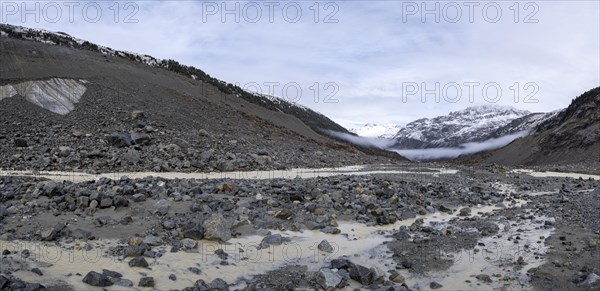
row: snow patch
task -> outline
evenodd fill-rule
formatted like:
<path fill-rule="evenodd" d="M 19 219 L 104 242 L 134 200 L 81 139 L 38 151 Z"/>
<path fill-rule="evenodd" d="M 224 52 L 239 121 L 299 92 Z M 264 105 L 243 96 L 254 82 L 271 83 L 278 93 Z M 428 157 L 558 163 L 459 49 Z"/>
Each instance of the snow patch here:
<path fill-rule="evenodd" d="M 53 78 L 48 80 L 34 81 L 27 81 L 10 85 L 0 86 L 0 100 L 18 95 L 22 96 L 28 101 L 47 110 L 61 115 L 65 115 L 72 111 L 86 90 L 86 87 L 77 80 L 69 79 Z"/>

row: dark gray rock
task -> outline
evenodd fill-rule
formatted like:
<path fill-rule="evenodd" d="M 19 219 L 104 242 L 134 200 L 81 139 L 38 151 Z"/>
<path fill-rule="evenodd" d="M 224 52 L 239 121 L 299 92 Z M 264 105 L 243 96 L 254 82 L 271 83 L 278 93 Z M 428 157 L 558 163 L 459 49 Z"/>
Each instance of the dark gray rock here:
<path fill-rule="evenodd" d="M 329 234 L 337 234 L 341 233 L 341 230 L 337 228 L 330 226 L 328 226 L 320 230 L 321 232 Z"/>
<path fill-rule="evenodd" d="M 133 142 L 130 135 L 126 133 L 121 133 L 115 132 L 108 136 L 107 140 L 110 145 L 117 147 L 126 147 L 130 146 L 134 143 Z"/>
<path fill-rule="evenodd" d="M 351 278 L 355 280 L 364 285 L 369 285 L 373 284 L 376 278 L 376 274 L 373 270 L 357 264 L 353 264 L 350 269 L 349 273 L 350 277 Z"/>
<path fill-rule="evenodd" d="M 113 204 L 113 200 L 110 198 L 105 198 L 101 199 L 99 206 L 102 210 L 102 208 L 107 208 L 112 206 Z"/>
<path fill-rule="evenodd" d="M 318 250 L 329 253 L 331 253 L 334 251 L 334 247 L 326 240 L 322 240 L 317 246 Z"/>
<path fill-rule="evenodd" d="M 139 282 L 138 285 L 138 287 L 154 287 L 155 285 L 154 278 L 152 277 L 142 277 Z"/>
<path fill-rule="evenodd" d="M 104 287 L 111 286 L 114 284 L 109 278 L 109 277 L 103 274 L 92 271 L 90 271 L 83 279 L 82 281 L 87 284 L 93 286 L 100 287 Z"/>
<path fill-rule="evenodd" d="M 272 234 L 274 235 L 269 235 L 263 238 L 259 246 L 260 249 L 265 248 L 266 248 L 270 245 L 281 245 L 283 242 L 283 237 L 279 234 Z"/>
<path fill-rule="evenodd" d="M 476 276 L 477 279 L 484 282 L 489 283 L 493 282 L 492 281 L 491 277 L 488 275 L 484 274 L 480 274 Z"/>
<path fill-rule="evenodd" d="M 221 291 L 227 291 L 229 290 L 229 286 L 228 285 L 223 279 L 217 278 L 213 280 L 209 285 L 210 290 Z"/>
<path fill-rule="evenodd" d="M 148 262 L 146 261 L 144 257 L 138 256 L 140 257 L 135 257 L 128 262 L 128 265 L 131 267 L 140 267 L 145 268 L 149 266 Z"/>
<path fill-rule="evenodd" d="M 153 212 L 154 214 L 165 215 L 167 214 L 170 208 L 171 204 L 168 200 L 162 199 L 158 201 L 157 201 L 154 206 L 154 210 Z"/>
<path fill-rule="evenodd" d="M 134 144 L 135 143 L 137 145 L 146 145 L 150 143 L 151 139 L 151 138 L 148 134 L 142 133 L 132 133 L 130 137 Z"/>
<path fill-rule="evenodd" d="M 144 238 L 142 243 L 146 244 L 150 246 L 158 246 L 163 244 L 163 242 L 161 238 L 156 236 L 149 235 Z"/>
<path fill-rule="evenodd" d="M 129 200 L 124 197 L 120 196 L 115 196 L 113 199 L 113 205 L 118 208 L 119 207 L 125 207 L 129 206 Z"/>
<path fill-rule="evenodd" d="M 200 240 L 204 238 L 204 229 L 201 223 L 197 222 L 193 222 L 185 226 L 182 232 L 183 237 L 195 240 Z"/>
<path fill-rule="evenodd" d="M 103 274 L 110 277 L 117 278 L 121 278 L 123 275 L 121 273 L 114 271 L 106 269 L 102 269 L 102 274 Z"/>
<path fill-rule="evenodd" d="M 26 140 L 22 138 L 16 138 L 15 137 L 14 142 L 15 147 L 28 147 L 28 143 L 27 140 Z"/>
<path fill-rule="evenodd" d="M 444 286 L 434 281 L 432 281 L 431 283 L 430 281 L 430 286 L 428 286 L 432 289 L 438 289 L 443 287 Z"/>

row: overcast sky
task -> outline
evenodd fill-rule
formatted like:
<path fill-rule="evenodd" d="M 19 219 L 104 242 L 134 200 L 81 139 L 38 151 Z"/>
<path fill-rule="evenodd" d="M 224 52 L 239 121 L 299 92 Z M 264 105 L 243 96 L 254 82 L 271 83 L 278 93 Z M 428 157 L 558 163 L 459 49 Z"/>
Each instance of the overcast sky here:
<path fill-rule="evenodd" d="M 537 112 L 551 111 L 568 106 L 572 98 L 600 84 L 600 1 L 573 1 L 503 2 L 423 2 L 419 1 L 269 2 L 212 2 L 190 1 L 98 2 L 98 6 L 83 2 L 78 6 L 61 2 L 38 2 L 2 1 L 0 14 L 3 23 L 60 31 L 112 48 L 174 59 L 185 64 L 193 65 L 218 78 L 263 93 L 274 87 L 275 95 L 296 101 L 320 112 L 349 128 L 369 122 L 403 124 L 422 117 L 433 117 L 470 106 L 494 103 Z M 225 15 L 225 10 L 236 10 L 236 4 L 239 10 Z M 297 83 L 303 91 L 297 95 Z M 424 9 L 435 12 L 423 14 Z"/>

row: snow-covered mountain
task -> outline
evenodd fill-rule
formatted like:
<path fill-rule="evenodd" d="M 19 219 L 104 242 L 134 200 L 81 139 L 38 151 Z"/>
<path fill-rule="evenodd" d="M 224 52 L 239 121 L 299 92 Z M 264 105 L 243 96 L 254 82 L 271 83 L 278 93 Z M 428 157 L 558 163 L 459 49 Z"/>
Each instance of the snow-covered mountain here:
<path fill-rule="evenodd" d="M 354 133 L 360 136 L 367 137 L 371 137 L 386 138 L 390 139 L 394 137 L 397 132 L 403 127 L 396 124 L 384 124 L 366 123 L 363 127 L 350 129 L 350 132 Z"/>
<path fill-rule="evenodd" d="M 463 110 L 452 112 L 447 115 L 430 118 L 420 119 L 410 123 L 400 129 L 393 138 L 396 142 L 393 148 L 408 149 L 415 149 L 449 147 L 457 147 L 465 143 L 483 141 L 489 139 L 496 131 L 517 119 L 532 115 L 529 111 L 523 110 L 519 110 L 509 106 L 489 105 L 469 107 Z M 528 119 L 523 119 L 521 124 L 515 124 L 514 128 L 518 131 L 534 128 L 527 121 L 537 124 L 538 119 L 543 119 L 543 116 L 535 115 Z M 506 134 L 517 132 L 506 129 Z"/>
<path fill-rule="evenodd" d="M 565 109 L 544 113 L 533 113 L 513 120 L 504 126 L 499 128 L 490 134 L 488 138 L 496 138 L 504 136 L 518 132 L 526 130 L 531 130 L 530 135 L 535 130 L 538 125 L 556 116 Z"/>

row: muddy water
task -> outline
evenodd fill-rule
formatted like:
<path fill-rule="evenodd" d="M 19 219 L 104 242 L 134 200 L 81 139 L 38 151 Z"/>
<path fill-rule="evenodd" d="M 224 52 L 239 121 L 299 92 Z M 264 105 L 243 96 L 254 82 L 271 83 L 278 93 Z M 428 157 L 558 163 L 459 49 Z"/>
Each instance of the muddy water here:
<path fill-rule="evenodd" d="M 454 174 L 458 172 L 457 170 L 441 168 L 421 168 L 414 170 L 409 169 L 403 170 L 380 168 L 368 169 L 364 166 L 346 166 L 348 167 L 311 169 L 299 168 L 284 170 L 253 171 L 218 172 L 202 173 L 162 172 L 121 172 L 97 174 L 92 174 L 81 172 L 41 171 L 24 171 L 0 170 L 0 176 L 30 176 L 49 179 L 59 181 L 81 182 L 95 180 L 101 178 L 118 179 L 126 175 L 129 179 L 149 177 L 149 176 L 167 179 L 229 179 L 250 180 L 283 179 L 327 177 L 342 175 L 361 175 L 384 174 L 425 175 L 439 176 L 438 175 Z"/>
<path fill-rule="evenodd" d="M 512 171 L 512 172 L 519 173 L 524 173 L 534 177 L 567 177 L 576 179 L 580 178 L 585 179 L 589 179 L 600 180 L 600 175 L 583 174 L 579 173 L 556 172 L 549 171 L 539 172 L 531 170 L 523 169 L 517 169 Z"/>
<path fill-rule="evenodd" d="M 84 275 L 88 272 L 107 269 L 119 272 L 136 285 L 142 276 L 154 276 L 157 289 L 183 288 L 191 285 L 199 278 L 209 282 L 216 278 L 220 278 L 239 287 L 245 286 L 246 279 L 289 264 L 308 265 L 313 272 L 328 264 L 331 259 L 345 257 L 355 263 L 375 268 L 380 275 L 387 275 L 387 270 L 394 269 L 396 264 L 384 243 L 392 239 L 388 236 L 401 226 L 410 226 L 417 218 L 422 218 L 427 226 L 444 227 L 450 220 L 465 218 L 452 213 L 434 213 L 384 226 L 369 226 L 356 222 L 339 222 L 339 228 L 343 234 L 335 235 L 314 231 L 295 232 L 289 231 L 271 231 L 286 238 L 283 244 L 261 249 L 257 248 L 263 237 L 255 235 L 233 238 L 225 244 L 201 240 L 194 251 L 171 253 L 169 245 L 154 248 L 163 255 L 155 259 L 147 259 L 150 264 L 149 268 L 130 268 L 127 264 L 129 258 L 122 259 L 106 255 L 109 248 L 120 244 L 115 240 L 90 241 L 91 250 L 85 251 L 83 242 L 63 244 L 59 246 L 54 243 L 13 241 L 13 242 L 0 241 L 0 249 L 7 249 L 17 253 L 28 248 L 32 255 L 24 261 L 30 266 L 24 270 L 39 267 L 45 275 L 41 277 L 29 271 L 19 271 L 14 274 L 24 280 L 49 285 L 63 282 L 78 289 L 90 289 L 78 274 Z M 500 232 L 497 236 L 481 239 L 484 246 L 478 247 L 479 253 L 473 250 L 444 254 L 454 262 L 450 268 L 442 272 L 417 275 L 405 271 L 406 283 L 414 289 L 427 289 L 432 280 L 439 282 L 447 289 L 478 289 L 490 287 L 514 286 L 527 287 L 525 270 L 541 264 L 546 249 L 541 238 L 549 236 L 552 230 L 539 228 L 538 222 L 542 223 L 547 218 L 541 218 L 533 222 L 529 220 L 519 222 L 499 221 Z M 495 205 L 480 205 L 472 208 L 472 216 L 486 216 L 502 207 Z M 493 276 L 491 285 L 478 285 L 475 276 L 483 273 Z M 316 247 L 322 240 L 327 240 L 334 248 L 334 253 L 324 253 Z M 228 254 L 228 265 L 221 265 L 221 260 L 213 252 L 220 248 Z M 528 264 L 522 269 L 512 268 L 520 255 Z M 504 207 L 519 207 L 527 202 L 522 200 L 504 203 Z M 505 184 L 495 184 L 499 191 L 511 192 L 514 187 Z M 193 274 L 188 267 L 195 267 L 201 270 L 201 274 Z M 170 273 L 178 276 L 176 281 L 168 280 Z M 108 290 L 124 290 L 119 286 L 111 286 Z M 512 238 L 519 235 L 518 243 L 513 243 Z M 493 274 L 504 274 L 500 279 Z"/>

